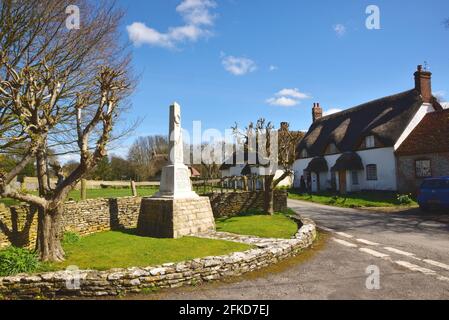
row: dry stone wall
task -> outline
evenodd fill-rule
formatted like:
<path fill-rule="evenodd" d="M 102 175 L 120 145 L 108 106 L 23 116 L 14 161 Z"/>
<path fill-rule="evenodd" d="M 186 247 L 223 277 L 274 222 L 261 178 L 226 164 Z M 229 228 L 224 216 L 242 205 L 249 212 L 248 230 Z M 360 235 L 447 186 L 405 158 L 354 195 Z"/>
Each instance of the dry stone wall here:
<path fill-rule="evenodd" d="M 87 235 L 98 232 L 131 228 L 137 228 L 138 221 L 142 198 L 138 197 L 125 197 L 116 199 L 95 199 L 77 202 L 70 201 L 65 204 L 63 223 L 65 231 L 77 232 L 81 235 Z M 15 206 L 7 208 L 0 203 L 0 248 L 8 246 L 12 244 L 19 247 L 33 247 L 36 238 L 37 228 L 37 213 L 35 209 L 28 206 Z M 264 192 L 237 192 L 235 193 L 216 193 L 208 195 L 212 208 L 215 217 L 231 216 L 251 210 L 263 210 Z M 287 191 L 275 191 L 275 211 L 281 211 L 287 208 Z"/>
<path fill-rule="evenodd" d="M 259 191 L 257 192 L 244 192 L 222 193 L 214 193 L 209 195 L 215 218 L 227 216 L 233 216 L 243 212 L 247 212 L 251 210 L 256 210 L 263 211 L 264 207 L 264 191 Z M 274 211 L 282 211 L 287 209 L 287 201 L 288 193 L 285 191 L 278 190 L 274 192 Z"/>

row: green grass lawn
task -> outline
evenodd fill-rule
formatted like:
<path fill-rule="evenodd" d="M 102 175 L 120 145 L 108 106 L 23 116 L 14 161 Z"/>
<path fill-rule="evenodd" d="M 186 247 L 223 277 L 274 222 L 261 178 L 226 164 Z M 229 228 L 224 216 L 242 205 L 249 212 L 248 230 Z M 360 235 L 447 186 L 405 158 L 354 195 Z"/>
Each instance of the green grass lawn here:
<path fill-rule="evenodd" d="M 351 208 L 364 207 L 391 207 L 400 206 L 396 193 L 388 192 L 362 192 L 349 194 L 344 196 L 340 195 L 336 195 L 333 193 L 324 193 L 309 195 L 311 194 L 301 194 L 294 191 L 289 191 L 289 199 L 308 201 L 328 205 Z M 409 206 L 416 206 L 417 204 L 414 200 Z"/>
<path fill-rule="evenodd" d="M 104 189 L 87 189 L 87 199 L 104 198 L 118 198 L 123 197 L 132 196 L 131 189 L 129 188 L 114 189 L 112 188 L 108 188 Z M 138 196 L 143 197 L 151 196 L 159 191 L 159 187 L 142 187 L 137 189 Z M 72 199 L 76 201 L 80 201 L 80 190 L 74 190 L 69 193 L 68 199 Z M 0 203 L 2 203 L 7 206 L 16 205 L 20 202 L 10 199 L 0 199 Z M 38 194 L 35 192 L 29 192 L 32 194 Z"/>
<path fill-rule="evenodd" d="M 216 225 L 218 231 L 226 232 L 244 235 L 250 235 L 268 238 L 280 238 L 289 239 L 296 234 L 298 228 L 297 224 L 283 213 L 277 213 L 273 216 L 267 215 L 251 215 L 253 214 L 244 215 L 228 218 L 224 218 L 218 219 Z"/>
<path fill-rule="evenodd" d="M 114 268 L 143 267 L 163 264 L 163 263 L 184 261 L 209 256 L 214 256 L 225 255 L 233 252 L 250 250 L 251 246 L 238 243 L 225 241 L 204 239 L 192 237 L 185 237 L 178 239 L 160 239 L 136 236 L 131 230 L 124 232 L 117 232 L 113 231 L 94 234 L 89 236 L 83 237 L 76 243 L 64 244 L 64 248 L 66 253 L 66 262 L 44 266 L 42 271 L 46 271 L 64 269 L 68 266 L 74 265 L 82 269 L 106 270 Z"/>

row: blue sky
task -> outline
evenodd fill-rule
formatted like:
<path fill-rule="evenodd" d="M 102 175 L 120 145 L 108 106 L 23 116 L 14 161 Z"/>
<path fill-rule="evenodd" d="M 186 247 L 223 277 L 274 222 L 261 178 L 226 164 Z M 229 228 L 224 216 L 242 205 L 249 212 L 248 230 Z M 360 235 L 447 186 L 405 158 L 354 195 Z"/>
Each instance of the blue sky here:
<path fill-rule="evenodd" d="M 278 125 L 282 121 L 289 121 L 292 129 L 303 130 L 310 126 L 312 102 L 320 102 L 325 111 L 347 108 L 371 100 L 413 88 L 413 73 L 417 65 L 427 61 L 433 76 L 433 90 L 449 99 L 449 31 L 442 23 L 449 15 L 449 0 L 390 0 L 386 1 L 334 0 L 149 0 L 120 0 L 118 4 L 128 10 L 122 27 L 124 37 L 133 43 L 134 69 L 140 77 L 138 88 L 132 97 L 133 115 L 145 118 L 134 135 L 168 134 L 168 107 L 173 100 L 181 103 L 183 114 L 183 126 L 189 131 L 194 120 L 202 121 L 203 129 L 214 128 L 224 131 L 236 122 L 244 125 L 262 116 Z M 380 30 L 368 30 L 365 25 L 367 6 L 373 4 L 380 9 Z"/>

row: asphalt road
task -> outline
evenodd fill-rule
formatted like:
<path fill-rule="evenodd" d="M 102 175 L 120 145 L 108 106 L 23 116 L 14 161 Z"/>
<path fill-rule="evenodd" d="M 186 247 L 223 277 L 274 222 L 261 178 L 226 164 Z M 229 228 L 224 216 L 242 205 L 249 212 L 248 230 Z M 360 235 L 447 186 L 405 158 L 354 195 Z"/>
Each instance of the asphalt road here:
<path fill-rule="evenodd" d="M 195 288 L 184 288 L 162 292 L 150 298 L 152 299 L 206 299 L 210 300 L 231 299 L 426 299 L 449 299 L 449 231 L 448 214 L 438 213 L 423 216 L 417 209 L 401 213 L 389 214 L 350 209 L 336 208 L 292 200 L 289 200 L 289 206 L 304 217 L 312 218 L 328 235 L 326 243 L 321 250 L 305 261 L 296 263 L 281 271 L 264 274 L 259 277 L 250 277 L 238 282 L 203 285 Z M 367 278 L 379 270 L 379 278 L 371 277 L 367 288 Z"/>

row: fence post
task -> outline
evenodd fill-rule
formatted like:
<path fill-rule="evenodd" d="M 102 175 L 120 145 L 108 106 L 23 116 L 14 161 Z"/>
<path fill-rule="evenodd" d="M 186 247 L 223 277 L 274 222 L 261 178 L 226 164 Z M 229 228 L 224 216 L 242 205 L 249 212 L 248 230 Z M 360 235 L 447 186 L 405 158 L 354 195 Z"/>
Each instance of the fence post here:
<path fill-rule="evenodd" d="M 132 180 L 131 183 L 131 187 L 132 195 L 133 197 L 137 197 L 138 196 L 137 193 L 136 185 L 135 181 Z"/>
<path fill-rule="evenodd" d="M 81 200 L 86 200 L 87 198 L 87 184 L 86 179 L 81 179 L 81 183 L 80 190 Z"/>

